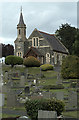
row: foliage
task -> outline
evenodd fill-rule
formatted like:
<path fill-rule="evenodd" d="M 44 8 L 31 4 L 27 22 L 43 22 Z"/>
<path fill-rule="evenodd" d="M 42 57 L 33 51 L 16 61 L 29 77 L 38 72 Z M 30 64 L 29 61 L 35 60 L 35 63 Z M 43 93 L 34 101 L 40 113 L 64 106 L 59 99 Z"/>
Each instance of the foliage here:
<path fill-rule="evenodd" d="M 75 36 L 77 33 L 77 29 L 74 27 L 73 27 L 67 23 L 66 24 L 62 24 L 59 28 L 60 29 L 57 29 L 55 33 L 58 38 L 65 46 L 69 51 L 70 54 L 72 54 L 72 48 L 73 44 L 75 41 Z"/>
<path fill-rule="evenodd" d="M 75 79 L 79 78 L 79 72 L 78 74 L 79 70 L 79 57 L 70 55 L 68 56 L 63 60 L 61 68 L 61 74 L 63 78 L 70 78 L 68 79 L 73 78 L 77 78 Z"/>
<path fill-rule="evenodd" d="M 6 57 L 5 60 L 5 64 L 10 65 L 13 67 L 15 65 L 19 65 L 23 64 L 23 59 L 20 57 L 12 55 L 10 55 Z"/>
<path fill-rule="evenodd" d="M 76 36 L 75 37 L 75 42 L 73 44 L 72 54 L 78 56 L 79 58 L 79 31 L 78 31 Z"/>
<path fill-rule="evenodd" d="M 2 44 L 2 57 L 5 57 L 10 55 L 14 55 L 14 49 L 13 45 L 7 44 L 8 45 Z"/>
<path fill-rule="evenodd" d="M 49 64 L 43 64 L 45 65 L 41 65 L 40 67 L 42 71 L 53 70 L 53 65 Z"/>
<path fill-rule="evenodd" d="M 77 84 L 77 82 L 72 82 L 70 86 L 71 87 L 76 88 Z"/>
<path fill-rule="evenodd" d="M 28 56 L 30 57 L 25 58 L 23 64 L 27 67 L 39 67 L 40 65 L 40 61 L 36 58 L 32 56 Z"/>
<path fill-rule="evenodd" d="M 44 85 L 43 88 L 44 89 L 48 90 L 53 89 L 64 89 L 64 86 L 60 84 L 58 85 Z"/>
<path fill-rule="evenodd" d="M 25 107 L 27 111 L 27 113 L 31 118 L 33 120 L 37 120 L 38 116 L 38 110 L 42 110 L 53 111 L 57 111 L 57 114 L 58 116 L 61 115 L 61 114 L 64 110 L 64 103 L 61 101 L 54 99 L 29 99 L 31 100 L 27 100 L 25 104 Z"/>

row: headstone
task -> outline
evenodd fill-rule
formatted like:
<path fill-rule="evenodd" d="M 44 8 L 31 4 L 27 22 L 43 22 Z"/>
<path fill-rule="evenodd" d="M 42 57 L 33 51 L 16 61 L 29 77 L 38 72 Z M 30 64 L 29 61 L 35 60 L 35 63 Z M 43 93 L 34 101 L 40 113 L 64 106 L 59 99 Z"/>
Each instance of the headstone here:
<path fill-rule="evenodd" d="M 77 92 L 73 91 L 70 91 L 68 95 L 69 99 L 68 101 L 68 105 L 69 109 L 76 109 L 77 107 Z"/>
<path fill-rule="evenodd" d="M 8 80 L 8 72 L 5 72 L 4 76 L 4 80 Z"/>
<path fill-rule="evenodd" d="M 5 99 L 4 94 L 0 93 L 0 106 L 1 108 L 4 104 L 4 97 Z"/>
<path fill-rule="evenodd" d="M 16 97 L 15 92 L 13 92 L 12 90 L 8 92 L 7 95 L 7 106 L 10 107 L 15 107 L 16 105 Z"/>
<path fill-rule="evenodd" d="M 53 96 L 53 94 L 52 93 L 48 91 L 43 91 L 45 92 L 42 92 L 43 97 L 46 98 L 52 98 Z"/>
<path fill-rule="evenodd" d="M 20 86 L 23 87 L 25 86 L 25 77 L 23 76 L 21 76 L 20 82 Z"/>
<path fill-rule="evenodd" d="M 59 100 L 63 100 L 64 98 L 64 93 L 62 92 L 56 92 L 56 98 Z"/>
<path fill-rule="evenodd" d="M 28 74 L 28 69 L 26 69 L 25 72 L 25 77 L 27 80 Z"/>
<path fill-rule="evenodd" d="M 29 86 L 26 86 L 25 89 L 25 93 L 28 94 L 30 93 L 30 89 Z"/>
<path fill-rule="evenodd" d="M 48 119 L 57 118 L 57 112 L 55 111 L 47 111 L 39 110 L 38 113 L 38 120 L 45 119 L 50 120 Z"/>
<path fill-rule="evenodd" d="M 57 80 L 56 84 L 59 85 L 57 84 L 62 84 L 62 81 L 60 73 L 59 72 L 57 76 Z"/>

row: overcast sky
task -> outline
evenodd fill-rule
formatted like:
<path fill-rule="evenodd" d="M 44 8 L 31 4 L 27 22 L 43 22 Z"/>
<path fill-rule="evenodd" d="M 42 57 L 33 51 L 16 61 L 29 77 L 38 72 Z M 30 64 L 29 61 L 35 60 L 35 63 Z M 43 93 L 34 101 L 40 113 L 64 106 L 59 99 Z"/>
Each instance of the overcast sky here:
<path fill-rule="evenodd" d="M 20 13 L 20 9 L 22 5 L 23 10 L 22 10 L 24 21 L 27 27 L 26 33 L 27 39 L 29 36 L 36 27 L 39 30 L 49 33 L 55 33 L 55 32 L 59 27 L 62 24 L 67 23 L 71 24 L 71 26 L 77 27 L 77 2 L 55 2 L 57 3 L 53 2 L 22 2 L 6 2 L 1 4 L 0 5 L 0 12 L 1 10 L 0 17 L 1 18 L 0 21 L 2 26 L 0 27 L 0 31 L 3 31 L 1 32 L 0 33 L 0 43 L 10 44 L 14 44 L 14 40 L 16 39 L 17 35 L 17 28 L 16 28 L 19 21 Z"/>

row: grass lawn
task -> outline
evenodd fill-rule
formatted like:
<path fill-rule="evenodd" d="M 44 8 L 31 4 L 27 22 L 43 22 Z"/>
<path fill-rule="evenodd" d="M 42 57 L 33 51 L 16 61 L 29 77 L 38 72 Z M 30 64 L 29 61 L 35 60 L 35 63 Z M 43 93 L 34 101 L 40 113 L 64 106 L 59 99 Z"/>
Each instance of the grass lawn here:
<path fill-rule="evenodd" d="M 77 118 L 77 111 L 67 111 L 69 112 L 64 112 L 63 115 L 66 116 L 74 118 Z"/>
<path fill-rule="evenodd" d="M 16 117 L 17 115 L 13 115 L 13 114 L 2 114 L 2 118 L 8 118 L 8 117 Z M 18 115 L 18 116 L 20 116 Z"/>

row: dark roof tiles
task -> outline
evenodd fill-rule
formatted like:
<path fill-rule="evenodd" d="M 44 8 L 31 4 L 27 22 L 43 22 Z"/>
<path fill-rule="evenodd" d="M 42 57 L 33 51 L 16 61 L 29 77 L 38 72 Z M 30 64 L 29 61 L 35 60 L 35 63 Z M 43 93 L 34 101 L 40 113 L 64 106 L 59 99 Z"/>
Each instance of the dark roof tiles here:
<path fill-rule="evenodd" d="M 50 34 L 40 31 L 39 31 L 42 36 L 49 42 L 54 51 L 56 51 L 64 53 L 68 53 L 68 52 L 65 46 L 58 40 L 54 34 Z"/>

